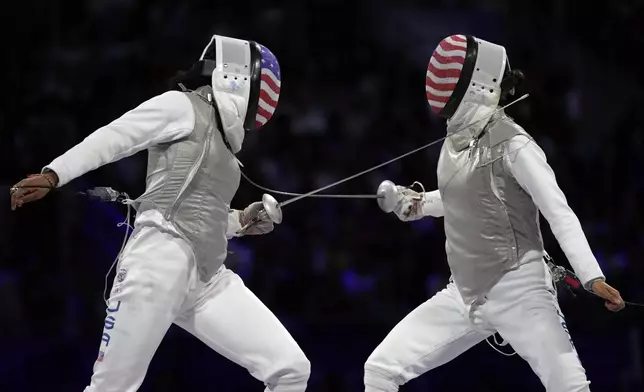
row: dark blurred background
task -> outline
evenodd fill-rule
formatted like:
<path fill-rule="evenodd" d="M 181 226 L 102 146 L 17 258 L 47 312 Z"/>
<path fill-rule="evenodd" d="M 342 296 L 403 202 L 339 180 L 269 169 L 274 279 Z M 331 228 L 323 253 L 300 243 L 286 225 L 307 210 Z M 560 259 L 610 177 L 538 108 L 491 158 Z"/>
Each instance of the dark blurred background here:
<path fill-rule="evenodd" d="M 252 0 L 234 3 L 199 0 L 53 0 L 36 2 L 12 2 L 3 36 L 4 94 L 0 122 L 0 203 L 0 342 L 0 391 L 81 391 L 88 382 L 99 344 L 106 309 L 102 300 L 104 276 L 119 249 L 125 231 L 115 226 L 126 214 L 120 206 L 90 202 L 72 192 L 94 186 L 110 186 L 136 196 L 144 192 L 145 152 L 88 174 L 40 202 L 13 213 L 9 210 L 8 186 L 36 171 L 94 131 L 150 97 L 165 91 L 167 79 L 196 60 L 213 33 L 256 40 L 273 50 L 281 63 L 283 78 L 282 94 L 275 118 L 260 132 L 247 135 L 240 158 L 248 175 L 262 185 L 302 193 L 365 169 L 444 135 L 444 125 L 428 111 L 424 90 L 425 66 L 438 40 L 453 33 L 469 33 L 506 46 L 512 66 L 525 71 L 530 98 L 508 110 L 542 146 L 573 209 L 577 212 L 593 249 L 609 281 L 629 300 L 644 302 L 644 224 L 643 215 L 644 121 L 641 62 L 644 37 L 642 0 L 586 2 L 569 0 L 525 1 L 482 0 L 388 1 L 292 1 L 281 4 Z M 311 392 L 361 391 L 363 362 L 399 319 L 448 283 L 449 272 L 445 260 L 442 220 L 430 218 L 407 225 L 380 211 L 374 201 L 305 199 L 284 209 L 284 222 L 267 236 L 234 239 L 228 263 L 287 326 L 312 362 Z M 594 391 L 644 392 L 643 348 L 644 309 L 630 308 L 612 315 L 596 299 L 561 292 L 562 307 Z M 180 329 L 173 327 L 154 358 L 142 391 L 261 391 L 261 384 Z M 450 363 L 406 385 L 401 391 L 544 391 L 538 380 L 520 357 L 503 357 L 483 343 Z M 371 193 L 385 178 L 404 185 L 419 179 L 429 191 L 435 188 L 438 145 L 332 190 L 347 193 Z M 232 207 L 241 208 L 261 198 L 262 192 L 243 180 Z M 561 263 L 568 264 L 544 221 L 543 227 L 548 251 Z"/>

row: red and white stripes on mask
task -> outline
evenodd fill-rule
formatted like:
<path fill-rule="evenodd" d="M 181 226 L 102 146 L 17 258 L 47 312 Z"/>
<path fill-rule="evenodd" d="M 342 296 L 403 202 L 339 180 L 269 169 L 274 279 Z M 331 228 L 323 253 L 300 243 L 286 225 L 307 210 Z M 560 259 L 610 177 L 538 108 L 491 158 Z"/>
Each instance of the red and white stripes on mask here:
<path fill-rule="evenodd" d="M 433 111 L 440 114 L 441 110 L 444 108 L 455 89 L 462 71 L 463 65 L 465 61 L 467 46 L 467 38 L 463 35 L 452 35 L 442 40 L 434 51 L 427 67 L 426 80 L 426 94 L 429 104 Z"/>
<path fill-rule="evenodd" d="M 281 89 L 281 74 L 279 64 L 274 54 L 267 48 L 260 44 L 261 52 L 261 81 L 259 99 L 255 123 L 256 129 L 261 128 L 272 117 L 277 106 Z"/>

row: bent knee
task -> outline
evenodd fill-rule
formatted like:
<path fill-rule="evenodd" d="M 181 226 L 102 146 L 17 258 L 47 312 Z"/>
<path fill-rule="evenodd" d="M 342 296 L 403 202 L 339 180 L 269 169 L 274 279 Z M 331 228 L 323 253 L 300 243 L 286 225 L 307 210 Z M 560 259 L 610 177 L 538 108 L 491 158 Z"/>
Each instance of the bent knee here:
<path fill-rule="evenodd" d="M 393 380 L 399 378 L 401 371 L 389 363 L 382 361 L 377 357 L 369 357 L 367 361 L 365 362 L 364 367 L 365 374 L 368 373 L 376 375 L 379 377 Z"/>
<path fill-rule="evenodd" d="M 391 353 L 386 353 L 385 350 L 380 350 L 380 345 L 368 358 L 364 365 L 365 371 L 371 371 L 393 379 L 399 376 L 403 371 L 402 367 L 398 365 L 398 361 L 393 359 Z"/>
<path fill-rule="evenodd" d="M 389 361 L 376 350 L 368 358 L 364 365 L 364 382 L 369 391 L 396 392 L 398 391 L 400 385 L 404 385 L 405 381 L 401 375 L 402 371 L 398 366 L 396 366 Z"/>
<path fill-rule="evenodd" d="M 310 362 L 302 351 L 299 350 L 288 354 L 283 355 L 271 364 L 270 369 L 267 373 L 264 382 L 268 385 L 307 384 L 311 371 L 311 366 Z"/>
<path fill-rule="evenodd" d="M 396 392 L 399 390 L 399 386 L 403 384 L 396 380 L 396 378 L 386 371 L 376 365 L 372 364 L 367 361 L 364 367 L 364 383 L 366 391 L 383 392 Z"/>
<path fill-rule="evenodd" d="M 288 368 L 290 368 L 291 377 L 300 380 L 308 381 L 311 373 L 311 363 L 302 351 L 301 353 L 290 360 Z"/>

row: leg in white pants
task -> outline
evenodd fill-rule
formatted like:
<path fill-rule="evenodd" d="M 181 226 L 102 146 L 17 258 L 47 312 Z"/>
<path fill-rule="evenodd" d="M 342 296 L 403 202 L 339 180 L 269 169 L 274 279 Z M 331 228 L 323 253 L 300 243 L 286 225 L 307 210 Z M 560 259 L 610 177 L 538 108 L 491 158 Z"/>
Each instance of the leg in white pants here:
<path fill-rule="evenodd" d="M 534 261 L 509 272 L 496 284 L 485 298 L 471 306 L 464 305 L 458 292 L 453 284 L 416 309 L 398 324 L 372 354 L 365 365 L 365 384 L 367 392 L 394 392 L 398 390 L 398 386 L 454 358 L 488 336 L 484 332 L 497 330 L 528 363 L 540 379 L 548 392 L 590 392 L 589 383 L 567 330 L 564 319 L 556 299 L 549 272 L 543 261 Z M 477 328 L 473 329 L 472 322 L 476 322 Z M 483 324 L 479 326 L 477 320 L 482 320 Z"/>
<path fill-rule="evenodd" d="M 142 227 L 134 233 L 123 253 L 117 269 L 117 276 L 112 289 L 98 358 L 95 363 L 90 385 L 84 392 L 135 392 L 142 383 L 151 360 L 159 345 L 176 316 L 180 313 L 181 307 L 195 278 L 191 258 L 191 250 L 185 242 L 170 234 L 161 232 L 151 227 Z M 124 277 L 122 271 L 127 271 Z"/>
<path fill-rule="evenodd" d="M 275 316 L 247 289 L 237 275 L 223 267 L 207 285 L 198 280 L 190 246 L 181 239 L 152 227 L 143 227 L 136 231 L 123 252 L 110 298 L 99 355 L 90 384 L 84 392 L 135 392 L 141 386 L 151 359 L 173 321 L 202 340 L 217 352 L 248 369 L 253 376 L 264 382 L 269 392 L 305 392 L 311 365 L 297 344 Z"/>
<path fill-rule="evenodd" d="M 446 288 L 411 312 L 395 327 L 369 357 L 365 365 L 365 392 L 397 392 L 400 386 L 426 372 L 448 362 L 491 335 L 494 331 L 486 331 L 479 327 L 475 328 L 470 320 L 468 307 L 463 303 L 462 298 L 455 285 L 451 282 Z"/>
<path fill-rule="evenodd" d="M 564 318 L 556 299 L 549 271 L 544 262 L 537 261 L 526 264 L 509 273 L 490 291 L 484 311 L 487 320 L 514 349 L 520 356 L 526 360 L 542 382 L 548 392 L 590 392 L 589 383 L 567 329 Z"/>
<path fill-rule="evenodd" d="M 177 319 L 176 324 L 200 339 L 215 351 L 232 361 L 244 367 L 256 378 L 266 384 L 266 392 L 305 392 L 310 372 L 310 363 L 300 348 L 285 328 L 273 314 L 244 284 L 239 276 L 224 267 L 219 274 L 206 284 L 198 283 L 197 297 L 193 305 Z"/>

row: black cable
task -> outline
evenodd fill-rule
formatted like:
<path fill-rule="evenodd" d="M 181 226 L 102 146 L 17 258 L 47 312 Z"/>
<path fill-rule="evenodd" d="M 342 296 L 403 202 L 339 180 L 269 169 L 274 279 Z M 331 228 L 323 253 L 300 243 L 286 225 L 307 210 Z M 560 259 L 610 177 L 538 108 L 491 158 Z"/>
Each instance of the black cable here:
<path fill-rule="evenodd" d="M 575 295 L 573 290 L 579 289 L 581 283 L 575 273 L 565 268 L 554 263 L 553 258 L 546 254 L 545 257 L 548 263 L 555 282 L 555 283 L 562 284 Z M 89 189 L 84 192 L 76 192 L 77 195 L 85 196 L 91 199 L 109 202 L 122 202 L 130 198 L 126 193 L 116 191 L 109 187 L 95 187 Z M 35 188 L 55 190 L 59 188 L 48 186 L 23 186 L 18 185 L 9 187 L 10 189 L 25 188 Z M 644 303 L 640 303 L 628 301 L 624 301 L 625 305 L 640 307 L 644 307 Z M 603 300 L 606 300 L 592 291 L 584 290 Z M 578 283 L 574 285 L 569 282 L 573 280 Z"/>
<path fill-rule="evenodd" d="M 581 282 L 575 273 L 561 266 L 555 264 L 552 258 L 548 255 L 546 255 L 546 259 L 548 262 L 555 283 L 563 285 L 566 288 L 575 296 L 574 290 L 579 290 L 582 286 Z M 644 307 L 644 303 L 640 303 L 622 300 L 625 305 L 640 307 Z M 583 289 L 585 291 L 600 299 L 607 301 L 603 297 L 592 291 Z"/>
<path fill-rule="evenodd" d="M 120 192 L 115 190 L 110 187 L 95 187 L 82 191 L 74 192 L 75 195 L 87 197 L 92 200 L 97 200 L 105 202 L 115 202 L 122 203 L 127 200 L 129 200 L 129 196 L 124 192 Z M 14 189 L 25 188 L 50 189 L 48 190 L 57 192 L 58 188 L 49 186 L 39 185 L 19 186 L 11 186 L 10 190 Z"/>

